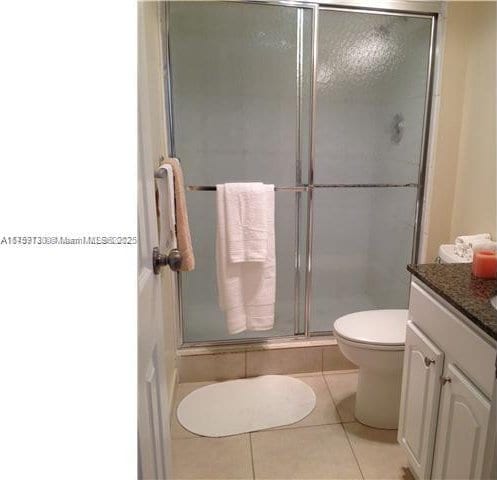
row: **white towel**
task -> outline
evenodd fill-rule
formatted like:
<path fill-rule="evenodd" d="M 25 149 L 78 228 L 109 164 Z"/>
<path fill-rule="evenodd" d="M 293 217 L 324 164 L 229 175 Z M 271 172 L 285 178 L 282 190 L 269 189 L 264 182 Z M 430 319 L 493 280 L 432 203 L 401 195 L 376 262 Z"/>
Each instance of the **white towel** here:
<path fill-rule="evenodd" d="M 470 261 L 472 260 L 473 253 L 472 249 L 470 245 L 465 243 L 458 243 L 460 244 L 455 244 L 454 249 L 455 256 L 456 255 Z"/>
<path fill-rule="evenodd" d="M 497 242 L 496 242 L 489 240 L 485 240 L 481 240 L 473 241 L 472 246 L 472 252 L 474 252 L 484 250 L 493 251 L 497 251 Z"/>
<path fill-rule="evenodd" d="M 270 208 L 270 198 L 265 194 L 266 186 L 261 183 L 226 183 L 225 188 L 225 203 L 227 243 L 227 252 L 230 263 L 251 262 L 263 262 L 267 260 L 268 246 L 268 230 L 267 213 Z"/>
<path fill-rule="evenodd" d="M 482 234 L 466 235 L 456 237 L 455 244 L 454 253 L 458 256 L 468 260 L 472 261 L 473 255 L 473 247 L 477 245 L 482 242 L 486 242 L 490 241 L 491 236 L 487 232 Z"/>
<path fill-rule="evenodd" d="M 275 249 L 274 220 L 274 185 L 264 185 L 260 194 L 265 200 L 257 203 L 259 208 L 265 208 L 267 240 L 266 261 L 236 262 L 231 262 L 228 255 L 228 232 L 231 226 L 227 220 L 226 189 L 225 185 L 217 185 L 217 216 L 216 261 L 219 302 L 220 308 L 225 313 L 228 332 L 234 334 L 249 330 L 267 330 L 272 328 L 274 324 L 274 312 L 276 289 L 276 272 Z"/>
<path fill-rule="evenodd" d="M 469 235 L 464 236 L 460 236 L 456 237 L 455 242 L 456 245 L 461 244 L 465 244 L 471 246 L 472 246 L 474 242 L 476 242 L 484 240 L 490 240 L 491 238 L 490 234 L 486 233 L 481 234 Z"/>

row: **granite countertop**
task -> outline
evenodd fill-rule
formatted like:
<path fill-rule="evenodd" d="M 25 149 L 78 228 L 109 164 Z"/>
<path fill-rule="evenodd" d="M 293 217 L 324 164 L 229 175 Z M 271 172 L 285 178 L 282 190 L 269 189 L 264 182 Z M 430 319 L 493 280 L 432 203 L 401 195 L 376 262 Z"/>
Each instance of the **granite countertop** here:
<path fill-rule="evenodd" d="M 479 279 L 471 275 L 471 264 L 422 264 L 420 265 L 408 265 L 407 270 L 463 314 L 472 322 L 497 341 L 497 310 L 493 308 L 490 302 L 491 297 L 497 295 L 497 279 Z"/>

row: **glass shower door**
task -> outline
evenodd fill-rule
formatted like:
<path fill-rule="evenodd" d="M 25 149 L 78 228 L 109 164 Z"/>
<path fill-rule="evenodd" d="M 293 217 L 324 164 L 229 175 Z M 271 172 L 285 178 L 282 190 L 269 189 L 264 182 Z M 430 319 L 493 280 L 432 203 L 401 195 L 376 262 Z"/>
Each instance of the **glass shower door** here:
<path fill-rule="evenodd" d="M 291 187 L 305 182 L 308 162 L 311 70 L 312 8 L 221 2 L 170 2 L 169 33 L 175 154 L 181 160 L 187 185 L 213 186 L 219 183 L 256 181 Z M 195 271 L 181 275 L 183 341 L 189 343 L 262 337 L 292 336 L 301 328 L 303 285 L 298 258 L 306 248 L 298 226 L 304 223 L 305 195 L 291 191 L 276 192 L 277 294 L 275 328 L 266 332 L 250 332 L 229 336 L 217 300 L 215 257 L 216 192 L 198 190 L 187 193 L 190 222 L 197 264 Z"/>
<path fill-rule="evenodd" d="M 380 14 L 324 9 L 319 12 L 317 83 L 317 116 L 316 120 L 313 206 L 312 313 L 310 324 L 311 333 L 329 332 L 336 318 L 348 313 L 375 308 L 407 308 L 409 279 L 406 268 L 412 257 L 420 165 L 423 155 L 423 130 L 429 69 L 432 17 Z"/>

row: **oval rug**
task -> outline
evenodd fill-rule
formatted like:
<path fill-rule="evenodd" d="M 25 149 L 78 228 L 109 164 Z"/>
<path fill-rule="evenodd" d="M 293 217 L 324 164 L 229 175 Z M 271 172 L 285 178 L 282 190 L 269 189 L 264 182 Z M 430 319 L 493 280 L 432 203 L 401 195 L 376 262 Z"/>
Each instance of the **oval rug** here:
<path fill-rule="evenodd" d="M 256 377 L 222 382 L 209 385 L 200 388 L 187 395 L 180 403 L 177 409 L 177 417 L 180 423 L 189 431 L 202 436 L 213 437 L 219 437 L 251 432 L 295 423 L 310 414 L 315 407 L 316 397 L 312 388 L 300 380 L 295 378 L 279 375 L 267 375 Z"/>

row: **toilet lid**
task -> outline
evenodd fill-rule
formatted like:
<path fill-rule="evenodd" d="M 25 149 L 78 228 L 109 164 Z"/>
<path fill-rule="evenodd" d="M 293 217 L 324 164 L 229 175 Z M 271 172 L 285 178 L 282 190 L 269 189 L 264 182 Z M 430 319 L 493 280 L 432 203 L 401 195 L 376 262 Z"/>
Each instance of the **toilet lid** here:
<path fill-rule="evenodd" d="M 334 324 L 334 331 L 340 336 L 352 341 L 363 343 L 387 345 L 404 345 L 405 343 L 407 318 L 408 310 L 404 309 L 390 309 L 386 310 L 374 310 L 358 312 L 346 315 L 337 319 Z"/>

